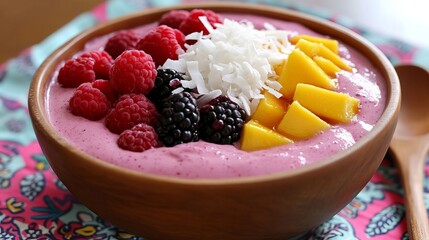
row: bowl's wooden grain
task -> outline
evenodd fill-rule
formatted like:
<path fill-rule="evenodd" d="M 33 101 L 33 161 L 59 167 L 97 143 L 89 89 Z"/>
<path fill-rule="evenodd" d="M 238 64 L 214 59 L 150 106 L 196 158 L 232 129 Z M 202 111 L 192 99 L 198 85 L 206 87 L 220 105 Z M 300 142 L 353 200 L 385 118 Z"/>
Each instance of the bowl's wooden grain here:
<path fill-rule="evenodd" d="M 223 2 L 219 3 L 193 4 L 167 8 L 150 9 L 120 18 L 94 27 L 78 35 L 49 56 L 36 73 L 29 92 L 29 107 L 36 135 L 42 148 L 54 171 L 67 187 L 76 197 L 97 214 L 116 225 L 133 233 L 153 239 L 281 239 L 301 233 L 327 220 L 339 211 L 356 196 L 371 178 L 385 155 L 397 121 L 400 98 L 400 91 L 398 79 L 392 66 L 385 56 L 371 44 L 356 34 L 332 23 L 292 11 L 265 6 Z M 151 175 L 117 167 L 90 156 L 74 148 L 59 135 L 50 124 L 45 113 L 45 90 L 57 65 L 83 48 L 85 42 L 98 36 L 121 29 L 133 27 L 158 20 L 165 11 L 179 8 L 187 9 L 204 8 L 220 12 L 240 12 L 267 16 L 300 23 L 323 34 L 329 35 L 359 50 L 371 60 L 388 82 L 388 104 L 384 113 L 374 129 L 349 149 L 321 162 L 292 171 L 263 176 L 218 180 L 193 180 Z"/>

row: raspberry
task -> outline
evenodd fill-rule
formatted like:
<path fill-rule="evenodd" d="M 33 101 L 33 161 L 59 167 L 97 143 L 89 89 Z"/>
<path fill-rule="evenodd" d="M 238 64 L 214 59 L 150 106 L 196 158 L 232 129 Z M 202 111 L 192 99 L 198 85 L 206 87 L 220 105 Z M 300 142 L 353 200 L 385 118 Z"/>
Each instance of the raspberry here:
<path fill-rule="evenodd" d="M 123 131 L 120 135 L 117 142 L 118 146 L 123 149 L 136 152 L 142 152 L 149 149 L 158 147 L 162 144 L 158 141 L 158 136 L 152 126 L 142 123 L 143 124 L 138 124 L 128 130 Z"/>
<path fill-rule="evenodd" d="M 116 59 L 121 53 L 127 50 L 131 50 L 136 48 L 135 47 L 136 43 L 139 41 L 140 37 L 135 31 L 131 30 L 121 30 L 123 31 L 119 31 L 109 38 L 104 48 L 104 50 L 110 54 L 112 58 Z"/>
<path fill-rule="evenodd" d="M 209 23 L 215 28 L 215 23 L 222 23 L 223 19 L 218 15 L 214 12 L 210 10 L 195 9 L 190 12 L 190 13 L 186 19 L 182 21 L 182 22 L 179 27 L 179 30 L 184 33 L 183 34 L 187 35 L 194 32 L 200 32 L 202 31 L 204 35 L 208 34 L 208 31 L 204 26 L 200 20 L 199 17 L 204 16 L 206 16 Z"/>
<path fill-rule="evenodd" d="M 201 139 L 209 142 L 221 144 L 231 144 L 240 139 L 241 130 L 245 122 L 245 111 L 237 104 L 233 102 L 228 98 L 224 96 L 214 99 L 200 109 L 201 118 L 200 125 L 200 135 Z"/>
<path fill-rule="evenodd" d="M 177 29 L 178 29 L 183 20 L 187 18 L 189 14 L 189 12 L 185 10 L 173 10 L 164 14 L 161 18 L 159 22 L 159 25 L 166 25 L 172 28 Z"/>
<path fill-rule="evenodd" d="M 164 145 L 168 147 L 174 146 L 178 144 L 190 142 L 199 140 L 198 129 L 198 125 L 200 117 L 199 112 L 195 98 L 189 92 L 182 92 L 180 93 L 174 94 L 164 100 L 161 113 L 156 131 L 158 134 L 159 138 Z"/>
<path fill-rule="evenodd" d="M 113 63 L 113 59 L 112 58 L 107 52 L 103 51 L 92 51 L 81 54 L 78 58 L 91 58 L 95 60 L 94 64 L 93 69 L 96 75 L 96 79 L 103 79 L 108 80 L 109 78 L 109 72 L 111 67 Z"/>
<path fill-rule="evenodd" d="M 143 51 L 137 50 L 127 50 L 115 59 L 114 63 L 110 71 L 110 80 L 113 88 L 116 92 L 121 94 L 136 93 L 147 94 L 153 88 L 155 79 L 157 74 L 156 68 L 151 56 Z"/>
<path fill-rule="evenodd" d="M 153 103 L 147 98 L 141 94 L 125 94 L 120 97 L 117 102 L 112 111 L 109 112 L 105 119 L 105 124 L 108 129 L 113 133 L 119 134 L 125 130 L 130 129 L 135 125 L 140 123 L 144 123 L 153 126 L 157 120 L 157 111 Z"/>
<path fill-rule="evenodd" d="M 57 79 L 58 83 L 63 87 L 68 88 L 73 88 L 77 87 L 83 83 L 88 82 L 92 82 L 96 79 L 96 75 L 94 69 L 95 60 L 91 58 L 76 58 L 74 59 L 70 59 L 66 61 L 64 65 L 59 71 Z"/>
<path fill-rule="evenodd" d="M 154 87 L 149 94 L 148 97 L 159 109 L 161 106 L 162 100 L 166 98 L 172 94 L 172 90 L 182 86 L 180 82 L 180 80 L 184 79 L 182 75 L 173 69 L 158 69 Z"/>
<path fill-rule="evenodd" d="M 107 98 L 111 103 L 113 103 L 115 102 L 117 98 L 117 94 L 114 91 L 112 86 L 111 85 L 110 81 L 101 79 L 98 79 L 91 83 L 92 87 L 99 89 Z"/>
<path fill-rule="evenodd" d="M 90 120 L 99 120 L 103 118 L 108 112 L 110 108 L 110 103 L 105 95 L 99 89 L 95 88 L 89 83 L 83 83 L 76 89 L 73 95 L 69 101 L 69 108 L 72 114 L 86 118 Z"/>
<path fill-rule="evenodd" d="M 163 65 L 166 60 L 169 59 L 177 60 L 180 53 L 185 51 L 183 49 L 185 41 L 185 36 L 179 30 L 169 27 L 165 25 L 162 25 L 157 27 L 153 30 L 148 33 L 137 43 L 136 48 L 142 50 L 151 55 L 157 67 L 158 66 Z"/>

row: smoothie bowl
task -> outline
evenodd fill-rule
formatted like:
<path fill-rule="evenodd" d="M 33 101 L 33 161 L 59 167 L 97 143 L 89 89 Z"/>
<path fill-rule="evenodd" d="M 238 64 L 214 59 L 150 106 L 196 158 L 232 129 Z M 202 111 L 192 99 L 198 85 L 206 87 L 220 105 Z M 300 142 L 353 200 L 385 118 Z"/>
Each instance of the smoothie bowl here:
<path fill-rule="evenodd" d="M 130 232 L 153 239 L 283 239 L 305 232 L 333 216 L 358 194 L 374 173 L 385 155 L 396 124 L 400 99 L 399 82 L 392 66 L 380 51 L 361 37 L 332 23 L 292 11 L 264 6 L 232 3 L 208 3 L 146 10 L 99 25 L 80 34 L 49 56 L 36 73 L 30 89 L 29 106 L 35 132 L 44 153 L 58 177 L 79 200 L 101 217 Z"/>

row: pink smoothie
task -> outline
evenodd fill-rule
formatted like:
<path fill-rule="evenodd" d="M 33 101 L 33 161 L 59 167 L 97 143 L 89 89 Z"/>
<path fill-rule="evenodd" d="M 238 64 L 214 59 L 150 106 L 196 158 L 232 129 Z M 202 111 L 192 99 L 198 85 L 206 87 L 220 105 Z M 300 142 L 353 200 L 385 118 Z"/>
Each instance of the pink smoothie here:
<path fill-rule="evenodd" d="M 104 124 L 104 120 L 92 121 L 72 115 L 68 109 L 68 101 L 73 93 L 73 89 L 61 88 L 56 82 L 56 76 L 53 76 L 47 95 L 47 109 L 50 120 L 59 133 L 73 145 L 85 152 L 109 163 L 147 173 L 185 178 L 204 178 L 208 179 L 237 177 L 261 175 L 298 168 L 324 159 L 348 148 L 370 131 L 381 115 L 385 107 L 386 91 L 385 81 L 381 75 L 363 55 L 348 46 L 341 45 L 340 50 L 341 56 L 354 63 L 355 73 L 340 73 L 338 77 L 339 91 L 350 95 L 360 100 L 360 111 L 355 120 L 346 125 L 335 125 L 330 129 L 310 139 L 291 144 L 253 152 L 245 152 L 232 145 L 219 145 L 201 141 L 179 145 L 170 148 L 164 147 L 149 150 L 139 153 L 122 150 L 116 144 L 118 135 L 110 133 Z M 235 15 L 224 14 L 222 17 L 237 20 L 246 19 L 254 23 L 256 27 L 260 27 L 266 21 L 279 29 L 295 31 L 301 34 L 320 35 L 298 24 L 262 17 L 233 14 Z M 102 49 L 109 36 L 106 36 L 87 43 L 86 50 Z M 144 33 L 156 25 L 150 24 L 138 29 Z"/>

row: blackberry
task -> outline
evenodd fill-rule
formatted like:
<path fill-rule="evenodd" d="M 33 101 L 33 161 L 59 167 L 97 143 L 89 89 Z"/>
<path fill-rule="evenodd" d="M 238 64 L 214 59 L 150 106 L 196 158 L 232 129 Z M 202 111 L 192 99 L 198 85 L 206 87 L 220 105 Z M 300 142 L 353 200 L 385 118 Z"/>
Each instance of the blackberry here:
<path fill-rule="evenodd" d="M 222 96 L 214 99 L 200 109 L 201 118 L 200 125 L 200 138 L 206 141 L 219 144 L 231 144 L 240 138 L 242 128 L 245 122 L 245 111 L 240 106 L 229 99 L 228 97 Z"/>
<path fill-rule="evenodd" d="M 173 69 L 157 69 L 157 75 L 154 81 L 154 86 L 148 96 L 148 97 L 157 107 L 159 110 L 162 106 L 162 100 L 170 96 L 173 90 L 181 86 L 180 80 L 184 80 L 182 74 Z"/>
<path fill-rule="evenodd" d="M 175 145 L 199 140 L 198 126 L 199 126 L 200 115 L 195 98 L 189 92 L 180 92 L 182 93 L 173 94 L 162 101 L 162 109 L 160 115 L 159 122 L 156 128 L 159 138 L 165 146 L 170 147 Z"/>

